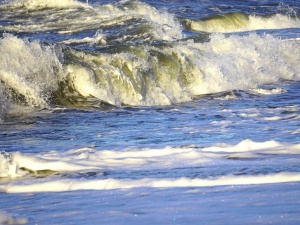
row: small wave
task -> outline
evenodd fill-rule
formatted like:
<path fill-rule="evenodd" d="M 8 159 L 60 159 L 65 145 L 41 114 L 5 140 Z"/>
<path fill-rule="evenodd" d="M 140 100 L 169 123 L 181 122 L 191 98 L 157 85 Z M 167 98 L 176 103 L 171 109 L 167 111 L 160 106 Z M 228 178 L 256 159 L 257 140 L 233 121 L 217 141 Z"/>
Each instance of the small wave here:
<path fill-rule="evenodd" d="M 201 148 L 195 147 L 181 147 L 175 148 L 167 147 L 160 149 L 130 149 L 121 151 L 107 150 L 97 150 L 89 148 L 70 150 L 66 152 L 52 151 L 37 155 L 17 152 L 7 153 L 2 151 L 0 155 L 0 177 L 12 178 L 13 179 L 18 177 L 27 176 L 28 172 L 37 173 L 40 171 L 73 172 L 96 171 L 117 171 L 121 170 L 136 171 L 141 169 L 141 167 L 146 167 L 148 171 L 153 170 L 171 169 L 209 165 L 217 160 L 225 166 L 228 160 L 235 159 L 263 159 L 267 154 L 288 155 L 300 155 L 300 144 L 294 145 L 276 142 L 276 141 L 257 142 L 247 139 L 235 145 L 229 145 L 222 143 L 214 145 L 210 147 Z"/>
<path fill-rule="evenodd" d="M 285 15 L 278 14 L 266 17 L 256 16 L 258 15 L 252 15 L 248 16 L 240 13 L 232 13 L 224 15 L 220 15 L 198 21 L 187 20 L 186 24 L 188 28 L 194 31 L 202 32 L 219 33 L 226 33 L 239 32 L 259 30 L 278 29 L 296 28 L 300 28 L 300 19 L 296 17 L 293 17 Z"/>
<path fill-rule="evenodd" d="M 50 192 L 59 192 L 83 190 L 106 190 L 123 189 L 146 188 L 166 188 L 199 187 L 229 186 L 238 185 L 250 185 L 295 182 L 300 182 L 300 173 L 278 173 L 278 174 L 254 176 L 226 176 L 213 179 L 191 179 L 187 178 L 173 179 L 157 179 L 123 180 L 113 179 L 91 180 L 56 180 L 40 182 L 30 183 L 21 182 L 17 183 L 13 183 L 6 185 L 0 185 L 0 191 L 8 193 L 17 193 Z"/>

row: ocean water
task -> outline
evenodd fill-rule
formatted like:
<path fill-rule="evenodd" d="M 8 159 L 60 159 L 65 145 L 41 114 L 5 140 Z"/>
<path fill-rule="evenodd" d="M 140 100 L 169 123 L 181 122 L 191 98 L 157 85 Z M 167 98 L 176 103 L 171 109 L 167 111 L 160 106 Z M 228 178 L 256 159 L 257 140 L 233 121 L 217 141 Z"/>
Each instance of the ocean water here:
<path fill-rule="evenodd" d="M 5 0 L 0 3 L 0 224 L 240 224 L 300 224 L 300 4 L 298 0 L 229 1 L 211 0 L 102 0 L 77 1 L 73 0 Z"/>

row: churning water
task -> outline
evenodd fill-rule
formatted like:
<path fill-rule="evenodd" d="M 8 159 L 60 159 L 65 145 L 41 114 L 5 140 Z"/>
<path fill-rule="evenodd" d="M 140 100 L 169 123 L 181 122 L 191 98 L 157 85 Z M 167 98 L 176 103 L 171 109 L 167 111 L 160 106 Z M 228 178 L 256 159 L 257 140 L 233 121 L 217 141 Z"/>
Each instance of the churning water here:
<path fill-rule="evenodd" d="M 106 1 L 96 0 L 83 1 L 67 0 L 6 0 L 0 3 L 0 224 L 300 224 L 300 194 L 300 2 L 293 0 L 238 1 L 198 0 L 139 0 Z"/>

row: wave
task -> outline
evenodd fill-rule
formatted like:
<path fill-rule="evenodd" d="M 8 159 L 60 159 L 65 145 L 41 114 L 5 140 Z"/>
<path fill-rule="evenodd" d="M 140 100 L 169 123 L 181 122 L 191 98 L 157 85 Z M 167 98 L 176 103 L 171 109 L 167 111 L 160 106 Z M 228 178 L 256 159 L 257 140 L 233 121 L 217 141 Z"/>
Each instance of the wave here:
<path fill-rule="evenodd" d="M 1 111 L 4 111 L 3 107 L 5 106 L 9 107 L 9 102 L 18 102 L 22 104 L 26 104 L 33 107 L 43 108 L 48 106 L 48 100 L 58 87 L 57 84 L 57 75 L 61 69 L 61 65 L 53 49 L 47 46 L 42 46 L 38 41 L 30 41 L 27 39 L 20 39 L 7 33 L 0 41 L 0 47 L 1 51 L 0 58 L 0 79 L 1 83 L 0 90 L 2 104 Z"/>
<path fill-rule="evenodd" d="M 18 38 L 12 35 L 6 35 L 0 41 L 0 78 L 1 82 L 0 91 L 2 104 L 1 113 L 12 103 L 40 108 L 48 108 L 52 103 L 72 107 L 83 107 L 90 104 L 106 103 L 116 106 L 126 105 L 135 106 L 144 106 L 167 105 L 190 101 L 198 95 L 215 93 L 233 90 L 246 90 L 256 88 L 264 84 L 276 83 L 281 79 L 298 81 L 300 77 L 299 57 L 300 59 L 299 40 L 281 40 L 270 35 L 260 36 L 256 34 L 251 34 L 247 36 L 239 36 L 235 35 L 227 37 L 221 34 L 210 35 L 210 42 L 198 43 L 190 40 L 158 45 L 149 45 L 121 46 L 113 48 L 106 53 L 91 53 L 74 49 L 60 44 L 50 45 L 44 45 L 37 41 L 32 41 Z"/>
<path fill-rule="evenodd" d="M 300 20 L 298 17 L 278 14 L 267 16 L 261 17 L 263 16 L 251 15 L 250 16 L 240 13 L 229 13 L 231 14 L 219 15 L 215 16 L 204 19 L 199 21 L 187 20 L 186 19 L 185 24 L 190 30 L 199 32 L 220 33 L 226 33 L 239 32 L 260 30 L 279 29 L 296 28 L 300 28 Z"/>
<path fill-rule="evenodd" d="M 168 147 L 161 149 L 130 149 L 122 151 L 105 150 L 99 151 L 89 148 L 72 150 L 65 152 L 52 151 L 37 155 L 15 152 L 9 154 L 4 152 L 0 153 L 0 177 L 8 179 L 10 184 L 0 183 L 0 190 L 8 193 L 55 191 L 66 191 L 90 189 L 97 190 L 102 190 L 145 187 L 156 188 L 187 187 L 195 187 L 229 185 L 239 185 L 296 182 L 300 182 L 300 173 L 292 170 L 293 166 L 284 166 L 278 165 L 278 161 L 270 161 L 268 156 L 273 155 L 296 157 L 300 154 L 300 145 L 280 143 L 275 141 L 257 142 L 247 139 L 235 145 L 217 144 L 211 147 L 199 148 L 192 146 L 174 148 Z M 191 169 L 201 166 L 200 177 L 191 177 L 183 172 L 185 168 Z M 256 163 L 261 163 L 271 167 L 275 166 L 279 170 L 254 170 L 253 164 L 260 168 Z M 216 160 L 223 169 L 223 173 L 213 174 L 206 169 L 215 166 Z M 236 160 L 237 168 L 239 159 L 243 162 L 241 171 L 232 170 L 232 160 Z M 151 171 L 156 174 L 161 170 L 168 178 L 161 177 L 155 178 L 148 177 L 144 174 L 152 175 Z M 128 180 L 128 172 L 137 175 L 132 180 Z M 245 160 L 251 161 L 251 166 L 245 170 Z M 118 176 L 106 178 L 105 173 L 114 173 Z M 82 174 L 83 178 L 78 180 L 78 175 L 72 175 L 72 173 Z M 82 179 L 87 175 L 93 175 L 93 179 Z M 143 171 L 139 174 L 141 168 L 146 168 L 147 172 Z M 168 171 L 172 171 L 172 178 L 168 175 Z M 75 179 L 65 179 L 65 177 L 75 177 Z M 124 171 L 123 177 L 120 171 Z"/>
<path fill-rule="evenodd" d="M 18 0 L 0 6 L 0 11 L 3 16 L 3 22 L 0 29 L 5 32 L 22 32 L 29 33 L 56 32 L 57 34 L 66 35 L 88 31 L 101 30 L 105 29 L 111 39 L 115 42 L 138 41 L 143 42 L 147 41 L 164 40 L 170 41 L 182 38 L 182 30 L 181 25 L 174 15 L 164 11 L 160 11 L 144 3 L 136 1 L 120 1 L 119 3 L 103 5 L 89 5 L 72 0 L 64 1 L 49 0 L 45 1 L 37 0 Z M 29 14 L 27 10 L 31 10 Z M 50 13 L 51 17 L 48 16 Z"/>
<path fill-rule="evenodd" d="M 146 188 L 169 188 L 208 187 L 223 186 L 246 185 L 269 184 L 279 183 L 298 182 L 300 181 L 300 173 L 279 173 L 281 174 L 269 175 L 253 176 L 233 177 L 229 176 L 221 177 L 217 179 L 208 180 L 204 179 L 190 179 L 186 178 L 174 179 L 151 179 L 129 180 L 106 179 L 100 180 L 88 180 L 82 181 L 67 179 L 59 181 L 47 181 L 36 183 L 14 183 L 7 185 L 0 185 L 0 191 L 8 193 L 23 193 L 46 192 L 60 192 L 84 190 L 106 190 L 123 189 Z"/>

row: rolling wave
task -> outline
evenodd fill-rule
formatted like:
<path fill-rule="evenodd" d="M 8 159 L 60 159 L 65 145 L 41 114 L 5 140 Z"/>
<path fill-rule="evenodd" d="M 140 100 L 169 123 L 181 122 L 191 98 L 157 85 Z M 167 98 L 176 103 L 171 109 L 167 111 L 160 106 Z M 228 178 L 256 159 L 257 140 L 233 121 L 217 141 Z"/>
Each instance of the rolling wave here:
<path fill-rule="evenodd" d="M 299 17 L 286 15 L 278 14 L 268 16 L 264 16 L 250 15 L 250 16 L 240 13 L 228 13 L 230 14 L 218 15 L 200 20 L 185 20 L 185 24 L 190 30 L 199 32 L 220 33 L 226 33 L 239 32 L 260 30 L 279 29 L 296 28 L 300 28 L 300 21 Z"/>
<path fill-rule="evenodd" d="M 299 40 L 281 40 L 270 35 L 261 36 L 254 34 L 246 36 L 234 36 L 227 37 L 221 34 L 211 36 L 209 42 L 197 43 L 191 40 L 174 43 L 167 45 L 147 45 L 125 46 L 116 47 L 111 53 L 91 53 L 73 49 L 67 46 L 59 44 L 51 45 L 44 45 L 37 41 L 31 41 L 11 35 L 6 35 L 0 40 L 1 58 L 0 62 L 1 98 L 7 106 L 12 102 L 32 107 L 45 108 L 52 104 L 57 104 L 75 107 L 81 107 L 98 102 L 102 102 L 117 106 L 125 105 L 142 106 L 167 105 L 190 101 L 196 96 L 200 95 L 233 90 L 246 90 L 270 83 L 276 83 L 279 79 L 292 80 L 300 80 L 299 58 L 300 60 Z"/>

